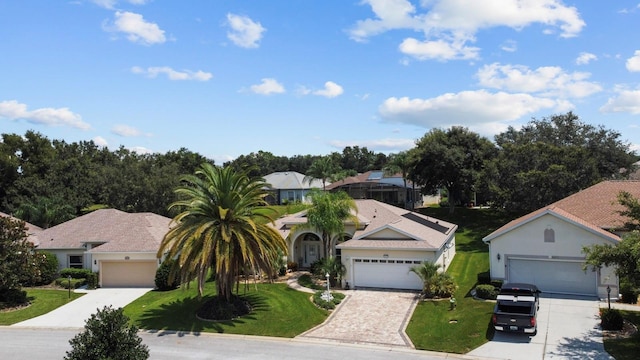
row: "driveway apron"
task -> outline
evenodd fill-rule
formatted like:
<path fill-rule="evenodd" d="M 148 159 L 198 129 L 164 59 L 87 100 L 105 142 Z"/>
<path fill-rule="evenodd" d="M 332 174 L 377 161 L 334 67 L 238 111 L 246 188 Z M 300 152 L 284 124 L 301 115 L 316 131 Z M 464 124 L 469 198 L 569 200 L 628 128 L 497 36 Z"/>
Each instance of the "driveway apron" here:
<path fill-rule="evenodd" d="M 152 289 L 149 288 L 102 288 L 94 290 L 77 290 L 77 292 L 87 292 L 85 295 L 46 314 L 12 325 L 14 327 L 41 327 L 64 328 L 83 328 L 87 319 L 98 310 L 106 306 L 111 306 L 115 308 L 123 307 L 141 296 Z"/>
<path fill-rule="evenodd" d="M 337 308 L 324 323 L 300 335 L 299 338 L 329 340 L 359 344 L 368 344 L 386 345 L 402 347 L 414 347 L 404 332 L 408 321 L 417 303 L 417 293 L 412 292 L 365 290 L 350 290 L 344 292 L 347 296 Z"/>
<path fill-rule="evenodd" d="M 537 318 L 538 322 L 538 333 L 534 336 L 496 332 L 492 340 L 467 354 L 476 357 L 490 359 L 516 359 L 520 360 L 561 359 L 589 359 L 596 360 L 613 359 L 604 349 L 602 332 L 599 326 L 599 304 L 596 298 L 586 298 L 574 297 L 552 294 L 545 294 L 540 300 L 540 307 Z"/>

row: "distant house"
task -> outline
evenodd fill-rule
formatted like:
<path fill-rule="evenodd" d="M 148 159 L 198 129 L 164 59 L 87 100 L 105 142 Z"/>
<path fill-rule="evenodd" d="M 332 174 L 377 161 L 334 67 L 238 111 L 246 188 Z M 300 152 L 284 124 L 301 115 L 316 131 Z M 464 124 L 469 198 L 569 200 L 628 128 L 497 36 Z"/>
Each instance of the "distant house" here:
<path fill-rule="evenodd" d="M 99 273 L 99 284 L 103 287 L 154 287 L 155 275 L 159 262 L 156 255 L 162 240 L 170 227 L 171 219 L 152 213 L 128 213 L 114 209 L 101 209 L 41 231 L 38 235 L 40 242 L 37 248 L 51 252 L 57 256 L 60 268 L 85 268 Z"/>
<path fill-rule="evenodd" d="M 406 181 L 406 186 L 401 174 L 387 175 L 382 171 L 369 171 L 364 173 L 337 181 L 327 186 L 326 191 L 337 191 L 341 190 L 346 192 L 354 199 L 372 199 L 404 208 L 412 209 L 423 205 L 423 200 L 421 194 L 421 188 L 409 180 Z"/>
<path fill-rule="evenodd" d="M 311 182 L 305 181 L 305 175 L 294 171 L 288 171 L 286 172 L 275 172 L 265 176 L 264 177 L 265 182 L 269 184 L 268 190 L 269 194 L 267 201 L 273 205 L 280 205 L 288 203 L 299 202 L 301 203 L 306 201 L 305 197 L 312 188 L 322 189 L 323 185 L 321 179 L 313 179 Z"/>
<path fill-rule="evenodd" d="M 408 270 L 426 261 L 440 264 L 443 270 L 447 269 L 455 255 L 455 236 L 457 225 L 374 200 L 356 200 L 358 224 L 350 221 L 345 222 L 345 234 L 341 237 L 336 235 L 331 240 L 331 254 L 339 257 L 347 269 L 343 282 L 348 282 L 350 287 L 366 287 L 422 290 L 422 283 L 418 276 Z M 324 251 L 321 241 L 321 230 L 296 228 L 296 225 L 307 223 L 306 210 L 277 220 L 274 225 L 288 244 L 289 261 L 293 261 L 303 268 L 307 268 L 315 261 L 328 256 Z"/>
<path fill-rule="evenodd" d="M 583 270 L 585 255 L 582 251 L 583 247 L 598 244 L 617 245 L 625 231 L 625 223 L 629 220 L 618 213 L 625 208 L 616 199 L 621 190 L 628 192 L 636 198 L 640 198 L 640 181 L 604 181 L 510 222 L 485 237 L 483 241 L 489 244 L 491 278 L 512 282 L 535 283 L 543 292 L 588 295 L 606 298 L 608 286 L 613 297 L 617 297 L 619 290 L 619 281 L 614 268 L 604 267 L 595 271 L 589 269 Z"/>

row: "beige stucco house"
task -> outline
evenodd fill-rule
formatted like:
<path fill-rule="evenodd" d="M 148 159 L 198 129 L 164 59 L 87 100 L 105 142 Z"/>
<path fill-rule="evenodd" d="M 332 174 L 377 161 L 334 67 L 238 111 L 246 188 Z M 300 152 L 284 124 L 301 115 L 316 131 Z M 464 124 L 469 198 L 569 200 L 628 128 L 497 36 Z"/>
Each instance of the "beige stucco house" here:
<path fill-rule="evenodd" d="M 95 211 L 42 231 L 38 234 L 39 242 L 37 249 L 52 252 L 57 256 L 60 268 L 85 268 L 99 273 L 99 285 L 103 287 L 135 287 L 139 286 L 154 287 L 155 273 L 159 264 L 156 254 L 163 238 L 169 229 L 171 219 L 152 213 L 128 213 L 114 209 L 103 209 Z"/>
<path fill-rule="evenodd" d="M 333 236 L 331 240 L 332 255 L 339 256 L 347 271 L 342 283 L 351 287 L 367 287 L 422 290 L 422 283 L 416 275 L 409 272 L 410 268 L 425 261 L 439 263 L 445 271 L 455 256 L 455 234 L 457 225 L 374 200 L 356 200 L 358 222 L 346 222 L 343 236 Z M 275 226 L 287 241 L 290 261 L 297 262 L 300 267 L 307 268 L 315 261 L 326 256 L 323 249 L 320 231 L 307 229 L 301 230 L 296 225 L 306 223 L 306 210 L 277 220 Z"/>
<path fill-rule="evenodd" d="M 640 197 L 640 181 L 604 181 L 545 207 L 512 221 L 485 237 L 483 241 L 489 244 L 491 278 L 512 282 L 535 283 L 543 292 L 562 293 L 607 297 L 607 286 L 611 289 L 612 297 L 616 297 L 619 292 L 619 281 L 614 268 L 606 267 L 597 270 L 583 269 L 585 256 L 582 251 L 583 247 L 598 244 L 617 245 L 625 231 L 625 223 L 628 219 L 618 213 L 625 208 L 617 202 L 617 196 L 622 191 L 630 192 L 636 198 Z"/>

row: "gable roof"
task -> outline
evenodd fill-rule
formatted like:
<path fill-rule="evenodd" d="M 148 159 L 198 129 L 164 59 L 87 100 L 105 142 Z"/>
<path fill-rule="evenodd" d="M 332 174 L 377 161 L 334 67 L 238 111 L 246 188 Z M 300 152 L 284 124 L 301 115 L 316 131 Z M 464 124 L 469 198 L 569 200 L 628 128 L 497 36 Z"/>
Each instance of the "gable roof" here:
<path fill-rule="evenodd" d="M 314 179 L 310 182 L 304 181 L 305 175 L 294 171 L 288 171 L 286 172 L 276 172 L 269 174 L 264 177 L 265 182 L 269 184 L 271 189 L 302 189 L 321 188 L 323 187 L 321 179 Z"/>
<path fill-rule="evenodd" d="M 39 249 L 81 249 L 88 243 L 98 245 L 89 252 L 153 252 L 157 251 L 164 236 L 168 231 L 172 220 L 166 217 L 151 213 L 128 213 L 115 209 L 101 209 L 44 230 L 40 234 L 41 241 Z"/>
<path fill-rule="evenodd" d="M 623 180 L 611 180 L 599 183 L 547 206 L 509 222 L 485 237 L 483 241 L 487 242 L 503 234 L 527 223 L 545 214 L 550 214 L 572 222 L 591 232 L 597 233 L 612 241 L 620 241 L 620 237 L 610 232 L 616 229 L 622 229 L 624 225 L 629 219 L 618 213 L 626 208 L 618 203 L 617 196 L 622 191 L 629 192 L 634 198 L 640 198 L 640 181 Z"/>
<path fill-rule="evenodd" d="M 450 238 L 456 233 L 457 225 L 440 220 L 371 199 L 354 200 L 358 209 L 357 216 L 360 225 L 353 235 L 352 239 L 340 244 L 337 248 L 345 249 L 350 248 L 388 248 L 411 249 L 438 249 Z M 306 210 L 299 213 L 287 216 L 277 220 L 275 226 L 285 239 L 290 233 L 292 226 L 306 222 Z M 392 237 L 381 235 L 390 231 L 399 235 Z"/>
<path fill-rule="evenodd" d="M 39 239 L 38 235 L 43 229 L 38 226 L 32 224 L 25 221 L 25 225 L 27 230 L 27 241 L 31 242 L 34 246 L 38 246 L 39 244 Z M 20 219 L 8 214 L 1 212 L 0 211 L 0 216 L 3 217 L 8 217 L 12 219 L 17 220 L 24 221 Z"/>

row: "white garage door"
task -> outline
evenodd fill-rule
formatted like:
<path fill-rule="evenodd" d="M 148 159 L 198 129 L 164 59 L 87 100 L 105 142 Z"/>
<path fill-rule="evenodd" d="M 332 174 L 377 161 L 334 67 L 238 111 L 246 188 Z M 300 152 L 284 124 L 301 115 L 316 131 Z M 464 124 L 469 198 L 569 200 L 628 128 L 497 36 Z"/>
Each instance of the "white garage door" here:
<path fill-rule="evenodd" d="M 582 271 L 582 262 L 555 261 L 512 259 L 509 262 L 509 273 L 508 282 L 514 282 L 529 283 L 537 285 L 543 292 L 576 294 L 593 295 L 597 295 L 597 277 L 596 272 L 590 270 Z"/>
<path fill-rule="evenodd" d="M 367 287 L 422 290 L 422 282 L 417 275 L 409 271 L 411 267 L 421 264 L 421 261 L 407 260 L 369 259 L 354 259 L 353 265 L 354 277 L 353 275 L 354 282 L 353 286 L 358 287 Z"/>
<path fill-rule="evenodd" d="M 101 261 L 101 287 L 155 287 L 155 276 L 157 265 L 157 261 Z"/>

